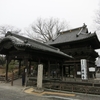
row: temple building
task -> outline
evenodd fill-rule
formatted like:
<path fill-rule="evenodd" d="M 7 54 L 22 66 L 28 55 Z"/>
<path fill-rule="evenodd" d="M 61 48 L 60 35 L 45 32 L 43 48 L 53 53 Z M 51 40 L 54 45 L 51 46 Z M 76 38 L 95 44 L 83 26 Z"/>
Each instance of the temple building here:
<path fill-rule="evenodd" d="M 86 62 L 86 68 L 85 68 L 87 72 L 86 71 L 87 79 L 90 78 L 96 77 L 95 74 L 96 68 L 95 61 L 98 56 L 99 56 L 97 52 L 94 50 L 99 49 L 100 49 L 100 43 L 95 32 L 94 33 L 88 32 L 87 24 L 86 26 L 85 24 L 81 27 L 80 27 L 73 29 L 65 31 L 59 33 L 58 37 L 54 38 L 56 39 L 51 40 L 46 43 L 47 44 L 60 49 L 63 52 L 74 57 L 74 59 L 65 60 L 64 64 L 63 62 L 64 71 L 65 69 L 64 74 L 66 77 L 81 78 L 82 76 L 81 60 L 85 60 Z M 93 70 L 95 71 L 91 71 L 91 67 Z M 83 77 L 84 79 L 84 76 Z"/>
<path fill-rule="evenodd" d="M 56 77 L 62 79 L 67 77 L 72 78 L 80 78 L 85 79 L 94 78 L 97 76 L 95 75 L 96 69 L 95 61 L 98 56 L 99 56 L 97 52 L 94 50 L 99 49 L 100 49 L 100 43 L 95 32 L 94 33 L 88 32 L 87 26 L 85 24 L 81 27 L 61 32 L 59 34 L 55 39 L 51 40 L 46 43 L 41 43 L 35 40 L 30 39 L 23 36 L 22 36 L 9 32 L 5 35 L 5 37 L 0 40 L 0 54 L 6 55 L 7 64 L 6 65 L 6 80 L 8 80 L 8 74 L 9 64 L 11 61 L 12 60 L 18 60 L 19 64 L 19 75 L 21 74 L 21 70 L 22 62 L 24 62 L 25 69 L 27 69 L 27 71 L 28 77 L 31 73 L 32 66 L 32 62 L 36 63 L 38 67 L 39 64 L 43 64 L 43 75 L 49 78 L 50 79 L 51 77 L 54 78 Z M 35 69 L 36 71 L 38 70 L 36 69 Z"/>
<path fill-rule="evenodd" d="M 25 67 L 25 72 L 29 75 L 31 74 L 31 70 L 32 62 L 35 62 L 37 65 L 36 66 L 40 65 L 38 64 L 43 64 L 43 71 L 44 71 L 43 73 L 45 76 L 46 72 L 49 79 L 50 77 L 51 71 L 51 67 L 49 67 L 53 64 L 55 65 L 54 69 L 56 69 L 57 66 L 59 66 L 61 73 L 62 78 L 63 76 L 63 69 L 62 65 L 64 61 L 68 59 L 72 59 L 72 56 L 70 56 L 60 51 L 59 49 L 52 46 L 47 45 L 43 43 L 41 43 L 37 41 L 27 38 L 26 37 L 11 33 L 12 32 L 7 32 L 7 33 L 4 38 L 3 37 L 0 41 L 0 54 L 6 55 L 6 61 L 7 59 L 6 68 L 6 80 L 8 80 L 8 74 L 9 64 L 11 61 L 12 60 L 18 60 L 19 64 L 19 73 L 18 73 L 20 76 L 21 72 L 21 66 L 26 66 Z M 24 62 L 23 65 L 22 64 L 22 62 Z M 36 69 L 35 69 L 36 71 L 38 70 Z"/>

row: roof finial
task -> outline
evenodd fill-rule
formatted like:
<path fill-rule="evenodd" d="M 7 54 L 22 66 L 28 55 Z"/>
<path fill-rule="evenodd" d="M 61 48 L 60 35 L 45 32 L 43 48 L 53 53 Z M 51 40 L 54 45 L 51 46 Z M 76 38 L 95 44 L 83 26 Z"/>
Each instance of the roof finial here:
<path fill-rule="evenodd" d="M 94 34 L 96 34 L 96 31 L 94 31 Z"/>
<path fill-rule="evenodd" d="M 9 35 L 12 35 L 11 31 L 7 31 L 7 34 L 6 32 L 5 37 Z"/>
<path fill-rule="evenodd" d="M 83 22 L 83 27 L 87 27 L 88 26 L 84 23 Z"/>
<path fill-rule="evenodd" d="M 25 38 L 24 43 L 28 43 L 28 39 L 26 39 Z"/>

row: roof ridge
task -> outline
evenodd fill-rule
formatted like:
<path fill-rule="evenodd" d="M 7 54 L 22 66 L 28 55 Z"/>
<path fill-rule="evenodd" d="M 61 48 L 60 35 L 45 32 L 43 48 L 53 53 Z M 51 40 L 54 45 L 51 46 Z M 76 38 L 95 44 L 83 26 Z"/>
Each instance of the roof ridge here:
<path fill-rule="evenodd" d="M 65 31 L 60 32 L 60 34 L 67 33 L 65 32 L 69 32 L 79 29 L 88 27 L 87 26 L 87 24 L 86 26 L 84 22 L 83 26 L 75 28 L 70 29 Z"/>

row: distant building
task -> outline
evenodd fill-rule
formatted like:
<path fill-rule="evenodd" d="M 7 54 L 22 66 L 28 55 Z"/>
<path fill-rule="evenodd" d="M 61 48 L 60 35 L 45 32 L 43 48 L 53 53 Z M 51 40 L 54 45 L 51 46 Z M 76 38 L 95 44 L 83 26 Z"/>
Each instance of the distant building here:
<path fill-rule="evenodd" d="M 100 56 L 99 56 L 96 61 L 97 68 L 100 68 Z"/>

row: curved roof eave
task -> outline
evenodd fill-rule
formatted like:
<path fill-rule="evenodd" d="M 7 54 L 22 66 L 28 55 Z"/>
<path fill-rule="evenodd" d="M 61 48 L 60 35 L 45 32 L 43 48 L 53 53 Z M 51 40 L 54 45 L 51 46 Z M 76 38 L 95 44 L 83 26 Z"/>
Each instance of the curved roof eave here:
<path fill-rule="evenodd" d="M 66 41 L 62 42 L 54 43 L 56 42 L 52 43 L 54 42 L 47 44 L 49 45 L 53 45 L 51 46 L 55 45 L 58 45 L 68 43 L 73 43 L 74 42 L 75 43 L 81 41 L 88 40 L 89 39 L 96 38 L 96 41 L 100 47 L 100 43 L 97 37 L 96 33 L 92 33 L 94 34 L 90 34 L 92 35 L 84 38 L 83 38 L 71 41 L 67 41 L 66 43 Z"/>
<path fill-rule="evenodd" d="M 19 38 L 12 34 L 10 35 L 6 35 L 6 37 L 1 40 L 0 43 L 4 42 L 2 41 L 10 40 L 13 44 L 15 46 L 20 47 L 24 47 L 22 46 L 26 47 L 37 50 L 40 50 L 45 52 L 45 51 L 53 53 L 57 55 L 59 55 L 63 57 L 72 58 L 72 56 L 70 56 L 62 52 L 57 48 L 41 43 L 36 42 L 38 41 L 32 41 L 34 42 L 30 41 L 30 38 L 26 44 L 24 40 L 26 39 L 26 38 L 22 40 L 21 38 L 24 38 L 22 35 L 20 39 L 20 37 L 18 34 Z"/>

